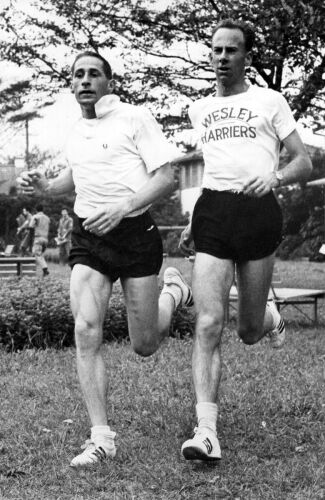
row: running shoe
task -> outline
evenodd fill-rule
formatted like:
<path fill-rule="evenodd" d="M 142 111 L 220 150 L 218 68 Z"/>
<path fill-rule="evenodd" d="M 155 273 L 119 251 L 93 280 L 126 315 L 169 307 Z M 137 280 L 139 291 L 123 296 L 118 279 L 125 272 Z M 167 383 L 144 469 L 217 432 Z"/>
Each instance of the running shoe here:
<path fill-rule="evenodd" d="M 161 293 L 170 293 L 174 297 L 176 305 L 180 305 L 183 307 L 191 307 L 194 303 L 193 298 L 192 291 L 190 287 L 186 282 L 180 271 L 173 267 L 167 267 L 164 273 L 164 286 Z M 181 299 L 179 304 L 177 304 L 175 296 L 172 291 L 171 285 L 176 285 L 181 291 Z"/>
<path fill-rule="evenodd" d="M 272 348 L 278 348 L 282 347 L 285 341 L 285 327 L 284 322 L 273 300 L 267 302 L 267 309 L 271 312 L 274 322 L 275 327 L 271 331 L 267 332 L 267 336 L 268 336 L 270 340 L 270 344 Z"/>
<path fill-rule="evenodd" d="M 203 427 L 201 428 L 196 427 L 194 430 L 194 437 L 186 441 L 182 446 L 181 450 L 183 455 L 186 460 L 217 461 L 221 459 L 221 452 L 219 442 L 216 433 L 209 429 Z"/>
<path fill-rule="evenodd" d="M 99 463 L 104 461 L 115 456 L 116 450 L 113 436 L 111 439 L 105 439 L 100 446 L 98 443 L 96 447 L 95 443 L 90 439 L 86 440 L 85 444 L 80 447 L 85 450 L 73 459 L 70 464 L 71 467 L 79 468 L 86 467 L 92 467 Z"/>

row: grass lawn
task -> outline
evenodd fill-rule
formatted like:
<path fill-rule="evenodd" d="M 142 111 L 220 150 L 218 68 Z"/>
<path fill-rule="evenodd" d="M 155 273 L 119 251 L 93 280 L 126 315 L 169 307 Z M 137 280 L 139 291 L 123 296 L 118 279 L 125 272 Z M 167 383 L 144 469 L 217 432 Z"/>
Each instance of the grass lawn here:
<path fill-rule="evenodd" d="M 0 499 L 30 500 L 155 500 L 219 500 L 323 500 L 325 496 L 325 400 L 324 395 L 325 331 L 324 301 L 319 307 L 320 325 L 316 328 L 297 313 L 286 308 L 287 342 L 282 350 L 271 350 L 265 340 L 252 347 L 241 344 L 235 332 L 235 319 L 231 320 L 224 334 L 223 351 L 223 370 L 220 399 L 219 435 L 224 459 L 216 466 L 186 462 L 180 456 L 181 443 L 189 437 L 195 423 L 190 360 L 192 343 L 190 338 L 180 339 L 170 338 L 155 355 L 143 360 L 132 352 L 128 343 L 112 343 L 103 347 L 109 379 L 108 411 L 112 428 L 118 433 L 117 440 L 118 452 L 115 459 L 93 471 L 72 471 L 68 465 L 87 435 L 89 424 L 78 384 L 74 363 L 74 349 L 38 351 L 29 349 L 19 353 L 0 352 L 0 386 L 2 403 L 0 409 Z M 305 262 L 278 262 L 283 285 L 316 288 L 324 288 L 325 264 Z M 163 266 L 177 264 L 190 279 L 191 265 L 185 261 L 168 259 Z M 51 273 L 61 279 L 68 279 L 69 269 L 50 264 Z"/>

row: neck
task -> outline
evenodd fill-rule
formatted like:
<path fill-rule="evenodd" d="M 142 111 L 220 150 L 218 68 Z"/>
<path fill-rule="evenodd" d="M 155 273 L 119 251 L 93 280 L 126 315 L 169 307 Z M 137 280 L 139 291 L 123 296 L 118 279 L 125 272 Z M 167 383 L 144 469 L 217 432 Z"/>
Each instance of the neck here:
<path fill-rule="evenodd" d="M 81 110 L 83 118 L 89 119 L 93 119 L 97 117 L 96 115 L 95 106 L 94 104 L 89 104 L 91 105 L 81 105 Z"/>
<path fill-rule="evenodd" d="M 241 81 L 234 84 L 230 84 L 228 85 L 221 81 L 217 81 L 217 86 L 216 95 L 221 97 L 234 95 L 246 92 L 247 91 L 249 86 L 245 81 Z"/>

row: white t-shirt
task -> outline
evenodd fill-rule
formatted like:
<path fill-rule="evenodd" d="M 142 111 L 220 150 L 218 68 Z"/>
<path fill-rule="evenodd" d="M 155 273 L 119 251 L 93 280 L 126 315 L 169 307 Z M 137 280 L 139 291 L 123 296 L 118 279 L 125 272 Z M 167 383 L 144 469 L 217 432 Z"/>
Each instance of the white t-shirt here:
<path fill-rule="evenodd" d="M 242 189 L 249 176 L 256 174 L 262 176 L 278 169 L 280 142 L 296 129 L 296 124 L 291 111 L 284 97 L 279 93 L 270 89 L 262 88 L 251 85 L 246 92 L 227 97 L 209 96 L 194 102 L 189 109 L 189 116 L 201 142 L 205 165 L 202 186 L 209 189 L 216 190 Z"/>
<path fill-rule="evenodd" d="M 152 115 L 147 109 L 121 102 L 118 96 L 110 94 L 101 98 L 95 105 L 97 119 L 91 119 L 79 118 L 69 135 L 66 145 L 66 156 L 72 171 L 76 194 L 74 210 L 79 217 L 86 218 L 92 214 L 93 210 L 104 204 L 113 204 L 127 198 L 133 193 L 138 191 L 148 182 L 151 173 L 166 163 L 172 161 L 177 155 L 177 151 L 166 139 L 160 127 Z M 149 207 L 145 207 L 129 215 L 134 216 L 144 212 Z"/>

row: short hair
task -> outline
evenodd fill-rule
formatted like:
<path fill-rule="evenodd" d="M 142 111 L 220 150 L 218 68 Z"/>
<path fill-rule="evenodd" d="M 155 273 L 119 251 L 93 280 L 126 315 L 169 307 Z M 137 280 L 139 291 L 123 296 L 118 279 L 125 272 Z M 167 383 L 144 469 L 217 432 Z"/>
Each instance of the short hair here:
<path fill-rule="evenodd" d="M 112 79 L 112 70 L 110 65 L 106 59 L 98 53 L 94 51 L 83 51 L 76 56 L 71 68 L 72 75 L 74 73 L 75 65 L 77 61 L 83 57 L 94 57 L 98 59 L 102 62 L 105 76 L 110 80 Z"/>
<path fill-rule="evenodd" d="M 41 204 L 37 204 L 36 207 L 37 212 L 39 212 L 43 211 L 43 205 Z"/>
<path fill-rule="evenodd" d="M 237 29 L 242 31 L 244 38 L 245 44 L 245 48 L 247 52 L 251 51 L 254 45 L 255 41 L 255 32 L 250 24 L 242 21 L 237 21 L 231 18 L 221 20 L 218 24 L 217 24 L 213 30 L 211 40 L 212 41 L 215 34 L 220 28 Z"/>

